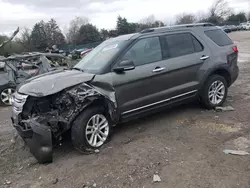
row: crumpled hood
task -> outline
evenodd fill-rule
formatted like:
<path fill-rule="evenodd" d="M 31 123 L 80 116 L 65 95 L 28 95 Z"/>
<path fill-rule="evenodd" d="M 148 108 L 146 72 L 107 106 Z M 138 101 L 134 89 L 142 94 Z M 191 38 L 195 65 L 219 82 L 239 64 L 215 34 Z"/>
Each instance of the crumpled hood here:
<path fill-rule="evenodd" d="M 57 70 L 40 75 L 27 80 L 23 83 L 18 86 L 17 91 L 20 93 L 27 94 L 27 95 L 39 97 L 51 95 L 63 90 L 64 89 L 85 82 L 87 82 L 93 79 L 94 75 L 95 74 L 86 73 L 76 70 Z"/>

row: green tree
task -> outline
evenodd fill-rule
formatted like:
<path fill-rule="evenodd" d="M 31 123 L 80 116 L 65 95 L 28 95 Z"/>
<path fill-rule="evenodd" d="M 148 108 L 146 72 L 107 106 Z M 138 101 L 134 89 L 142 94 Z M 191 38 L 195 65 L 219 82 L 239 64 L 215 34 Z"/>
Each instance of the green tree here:
<path fill-rule="evenodd" d="M 52 45 L 57 45 L 59 47 L 65 44 L 66 42 L 65 38 L 56 22 L 54 19 L 51 19 L 50 21 L 46 23 L 45 27 L 46 31 L 47 43 L 49 47 L 54 46 Z"/>
<path fill-rule="evenodd" d="M 118 35 L 122 35 L 131 33 L 131 31 L 130 24 L 128 23 L 126 18 L 122 18 L 121 16 L 118 16 L 117 21 L 116 30 L 117 28 L 117 33 Z"/>
<path fill-rule="evenodd" d="M 30 39 L 31 37 L 31 43 L 35 50 L 44 51 L 47 47 L 51 47 L 54 45 L 58 46 L 59 47 L 65 44 L 66 43 L 65 38 L 55 20 L 53 19 L 52 19 L 46 23 L 43 21 L 41 21 L 35 24 L 31 33 Z"/>
<path fill-rule="evenodd" d="M 241 23 L 242 22 L 246 22 L 247 20 L 246 14 L 243 12 L 241 12 L 237 14 L 231 14 L 227 19 L 227 21 L 232 22 L 236 22 Z"/>
<path fill-rule="evenodd" d="M 195 15 L 187 13 L 182 13 L 184 14 L 180 14 L 176 16 L 176 24 L 191 24 L 195 22 L 196 20 Z"/>
<path fill-rule="evenodd" d="M 7 54 L 8 56 L 10 45 L 11 44 L 7 44 L 1 48 L 0 49 L 0 55 L 6 56 Z M 8 38 L 8 37 L 4 35 L 0 35 L 0 44 L 1 44 L 9 39 Z"/>
<path fill-rule="evenodd" d="M 109 31 L 105 29 L 101 29 L 100 33 L 101 39 L 101 40 L 105 40 L 109 38 Z"/>
<path fill-rule="evenodd" d="M 49 40 L 47 35 L 46 28 L 46 23 L 43 21 L 41 21 L 35 24 L 31 33 L 31 37 L 32 45 L 33 45 L 35 49 L 40 50 L 45 50 L 48 45 L 48 40 Z"/>
<path fill-rule="evenodd" d="M 166 25 L 161 21 L 156 21 L 151 25 L 154 27 L 162 27 Z"/>
<path fill-rule="evenodd" d="M 228 5 L 228 2 L 225 0 L 216 0 L 213 5 L 209 8 L 209 12 L 208 17 L 204 20 L 202 21 L 205 21 L 216 24 L 219 24 L 223 22 L 225 17 L 227 17 L 231 14 L 231 10 Z"/>
<path fill-rule="evenodd" d="M 21 44 L 24 49 L 24 51 L 32 51 L 34 49 L 32 45 L 31 34 L 30 30 L 28 28 L 24 28 L 21 32 L 20 36 L 17 40 L 18 43 Z"/>
<path fill-rule="evenodd" d="M 66 34 L 67 38 L 67 42 L 70 44 L 71 44 L 75 45 L 77 41 L 79 33 L 80 27 L 83 25 L 85 25 L 89 23 L 89 19 L 85 17 L 76 17 L 72 20 L 71 20 L 69 25 L 68 32 Z"/>
<path fill-rule="evenodd" d="M 151 16 L 146 17 L 139 21 L 139 23 L 137 23 L 137 30 L 136 30 L 137 32 L 145 29 L 151 28 L 160 27 L 164 26 L 164 23 L 161 21 L 155 19 L 154 15 L 149 15 Z"/>
<path fill-rule="evenodd" d="M 137 23 L 129 23 L 129 33 L 134 33 L 139 31 L 138 28 L 139 28 L 139 24 Z"/>
<path fill-rule="evenodd" d="M 118 34 L 117 30 L 110 30 L 108 31 L 109 33 L 109 37 L 112 37 L 110 38 L 118 36 Z"/>
<path fill-rule="evenodd" d="M 11 41 L 7 43 L 7 44 L 0 48 L 0 55 L 5 56 L 12 55 L 10 54 L 17 53 L 21 53 L 23 50 L 23 48 L 21 44 L 16 41 Z M 4 35 L 0 35 L 0 44 L 4 42 L 5 41 L 9 40 L 10 38 Z"/>
<path fill-rule="evenodd" d="M 80 28 L 78 37 L 77 42 L 77 44 L 86 44 L 90 43 L 97 42 L 101 41 L 101 36 L 98 30 L 94 25 L 90 24 L 85 24 L 87 25 L 82 25 Z"/>

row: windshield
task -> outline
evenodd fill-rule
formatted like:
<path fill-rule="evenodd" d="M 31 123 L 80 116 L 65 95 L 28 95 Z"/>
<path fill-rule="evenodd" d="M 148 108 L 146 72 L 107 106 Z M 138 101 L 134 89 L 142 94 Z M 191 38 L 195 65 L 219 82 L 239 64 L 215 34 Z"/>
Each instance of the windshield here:
<path fill-rule="evenodd" d="M 125 44 L 126 42 L 126 40 L 117 40 L 115 41 L 111 39 L 104 42 L 99 45 L 90 52 L 78 63 L 73 67 L 76 68 L 77 68 L 87 72 L 93 73 L 97 73 L 104 68 L 107 64 Z"/>

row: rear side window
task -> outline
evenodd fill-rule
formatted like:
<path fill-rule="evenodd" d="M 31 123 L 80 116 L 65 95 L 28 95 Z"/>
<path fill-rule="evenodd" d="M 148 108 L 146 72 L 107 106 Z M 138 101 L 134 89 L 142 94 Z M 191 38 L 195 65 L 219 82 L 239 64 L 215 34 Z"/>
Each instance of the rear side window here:
<path fill-rule="evenodd" d="M 168 57 L 172 57 L 171 58 L 185 55 L 190 54 L 201 51 L 203 50 L 203 46 L 201 44 L 194 36 L 189 33 L 180 33 L 182 34 L 178 34 L 166 35 L 165 38 L 167 44 L 167 48 L 168 52 L 167 51 Z"/>
<path fill-rule="evenodd" d="M 228 37 L 226 33 L 220 29 L 215 30 L 205 31 L 205 34 L 214 42 L 219 46 L 225 46 L 233 44 L 232 40 Z"/>

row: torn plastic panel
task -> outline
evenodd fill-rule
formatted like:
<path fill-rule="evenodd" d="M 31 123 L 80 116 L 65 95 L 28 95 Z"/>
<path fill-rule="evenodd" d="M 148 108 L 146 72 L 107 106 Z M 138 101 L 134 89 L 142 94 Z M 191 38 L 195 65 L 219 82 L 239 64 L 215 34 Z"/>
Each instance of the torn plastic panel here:
<path fill-rule="evenodd" d="M 52 144 L 52 136 L 50 127 L 44 124 L 40 123 L 38 123 L 37 118 L 33 118 L 25 121 L 24 123 L 26 127 L 26 129 L 19 125 L 15 125 L 15 127 L 20 135 L 23 139 L 30 149 L 30 151 L 35 157 L 38 161 L 40 163 L 49 163 L 53 161 Z"/>
<path fill-rule="evenodd" d="M 71 87 L 53 95 L 42 97 L 37 97 L 29 96 L 24 104 L 22 113 L 18 115 L 17 121 L 13 120 L 13 124 L 27 144 L 30 148 L 31 152 L 36 158 L 40 163 L 51 162 L 52 160 L 52 139 L 59 140 L 61 139 L 62 134 L 69 130 L 70 130 L 72 124 L 76 117 L 86 108 L 90 105 L 96 102 L 102 102 L 98 103 L 105 106 L 111 119 L 115 123 L 118 119 L 118 115 L 116 109 L 116 104 L 115 99 L 110 99 L 103 91 L 106 89 L 100 89 L 99 86 L 93 86 L 86 83 L 82 83 L 78 85 Z M 28 131 L 29 136 L 25 135 Z M 109 90 L 113 87 L 109 86 Z M 114 91 L 109 91 L 106 93 L 113 92 Z"/>

